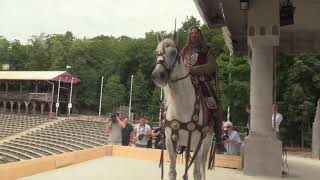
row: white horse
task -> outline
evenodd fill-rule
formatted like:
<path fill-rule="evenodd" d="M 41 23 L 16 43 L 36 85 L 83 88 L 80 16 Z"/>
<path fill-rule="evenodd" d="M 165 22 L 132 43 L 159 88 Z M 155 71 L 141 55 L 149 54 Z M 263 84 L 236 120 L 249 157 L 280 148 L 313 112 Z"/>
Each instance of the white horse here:
<path fill-rule="evenodd" d="M 190 76 L 188 76 L 188 70 L 180 56 L 176 45 L 177 39 L 175 34 L 173 40 L 168 38 L 164 39 L 158 33 L 158 43 L 156 51 L 157 57 L 157 64 L 152 73 L 152 78 L 155 84 L 164 89 L 166 113 L 164 114 L 167 121 L 177 120 L 182 123 L 187 123 L 191 121 L 194 115 L 195 101 L 197 100 L 195 87 L 192 83 Z M 176 180 L 176 158 L 177 156 L 175 147 L 180 145 L 187 146 L 188 140 L 188 131 L 183 129 L 178 130 L 178 135 L 177 142 L 176 146 L 173 145 L 172 134 L 172 128 L 165 126 L 165 143 L 170 156 L 169 175 L 170 180 Z M 213 130 L 207 128 L 206 134 L 199 149 L 198 153 L 194 160 L 194 167 L 193 176 L 195 180 L 205 180 L 206 178 L 205 174 L 207 158 L 208 153 L 210 149 Z M 199 143 L 201 134 L 198 130 L 192 131 L 191 140 L 191 150 L 195 151 Z M 199 110 L 197 124 L 201 126 L 203 122 L 203 112 L 201 102 Z"/>

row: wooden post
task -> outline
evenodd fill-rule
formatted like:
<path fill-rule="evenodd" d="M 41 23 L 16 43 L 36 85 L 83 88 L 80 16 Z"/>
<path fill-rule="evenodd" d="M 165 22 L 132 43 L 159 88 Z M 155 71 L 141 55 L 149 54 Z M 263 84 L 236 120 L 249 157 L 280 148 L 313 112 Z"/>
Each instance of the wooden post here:
<path fill-rule="evenodd" d="M 3 103 L 3 109 L 4 107 L 3 111 L 5 114 L 6 110 L 6 107 L 7 101 L 4 100 Z"/>
<path fill-rule="evenodd" d="M 21 107 L 21 103 L 23 102 L 19 101 L 18 102 L 18 114 L 20 114 Z"/>
<path fill-rule="evenodd" d="M 30 102 L 28 101 L 24 101 L 26 109 L 25 112 L 26 115 L 27 113 L 28 115 L 29 111 L 28 107 Z"/>
<path fill-rule="evenodd" d="M 22 81 L 20 81 L 20 95 L 22 92 Z"/>
<path fill-rule="evenodd" d="M 45 104 L 43 103 L 41 103 L 41 115 L 43 115 L 44 107 Z"/>
<path fill-rule="evenodd" d="M 6 95 L 8 91 L 8 81 L 6 79 L 5 83 L 6 81 Z"/>
<path fill-rule="evenodd" d="M 36 112 L 36 104 L 33 100 L 32 105 L 33 105 L 32 112 L 34 115 Z"/>
<path fill-rule="evenodd" d="M 11 104 L 10 109 L 10 113 L 13 113 L 13 109 L 14 101 L 10 101 L 10 106 Z"/>
<path fill-rule="evenodd" d="M 10 101 L 10 106 L 11 104 L 10 110 L 11 108 L 10 113 L 13 113 L 13 109 L 14 101 Z"/>
<path fill-rule="evenodd" d="M 38 81 L 35 81 L 35 93 L 39 92 L 38 91 Z"/>

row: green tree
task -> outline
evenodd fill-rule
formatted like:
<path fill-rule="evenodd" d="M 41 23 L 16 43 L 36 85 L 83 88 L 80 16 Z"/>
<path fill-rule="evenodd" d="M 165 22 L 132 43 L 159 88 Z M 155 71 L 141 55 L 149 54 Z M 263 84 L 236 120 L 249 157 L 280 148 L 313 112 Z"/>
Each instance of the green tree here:
<path fill-rule="evenodd" d="M 11 65 L 10 70 L 25 70 L 26 68 L 26 63 L 30 61 L 29 56 L 28 47 L 26 46 L 21 45 L 21 44 L 18 40 L 14 40 L 10 45 L 11 47 L 10 49 L 8 58 L 11 60 L 9 61 Z"/>
<path fill-rule="evenodd" d="M 48 36 L 49 35 L 42 34 L 39 36 L 37 36 L 29 40 L 29 41 L 31 44 L 29 51 L 30 55 L 30 60 L 26 65 L 27 69 L 30 70 L 34 70 L 38 71 L 43 70 L 49 70 L 50 67 L 52 62 L 51 61 L 48 52 L 48 45 L 46 40 Z"/>
<path fill-rule="evenodd" d="M 145 75 L 140 71 L 139 71 L 135 74 L 134 79 L 132 95 L 132 107 L 134 111 L 137 115 L 145 114 L 147 111 L 149 104 L 149 102 L 151 95 L 147 85 L 148 84 L 145 79 Z"/>
<path fill-rule="evenodd" d="M 158 122 L 159 113 L 160 107 L 160 88 L 156 87 L 152 92 L 151 98 L 148 102 L 147 116 L 150 117 L 153 122 Z"/>
<path fill-rule="evenodd" d="M 112 112 L 114 108 L 119 106 L 119 105 L 123 104 L 126 91 L 124 86 L 120 83 L 120 76 L 118 75 L 111 75 L 107 80 L 107 81 L 103 95 L 103 99 L 104 105 L 103 105 L 105 113 L 106 112 Z"/>
<path fill-rule="evenodd" d="M 286 69 L 282 69 L 282 73 L 286 72 L 287 76 L 285 76 L 285 84 L 282 84 L 279 80 L 284 80 L 282 76 L 277 76 L 278 82 L 277 86 L 281 86 L 281 89 L 285 89 L 279 94 L 278 100 L 280 107 L 280 112 L 282 112 L 285 118 L 284 124 L 281 133 L 283 137 L 283 140 L 291 144 L 297 144 L 309 146 L 311 145 L 311 126 L 315 113 L 317 99 L 319 98 L 320 86 L 320 61 L 319 57 L 315 56 L 305 55 L 298 55 L 294 57 L 284 58 L 286 60 L 285 62 L 280 59 L 280 63 L 286 63 L 290 66 Z"/>
<path fill-rule="evenodd" d="M 1 66 L 2 64 L 6 64 L 9 63 L 9 52 L 10 42 L 5 38 L 1 36 L 0 37 L 0 62 Z"/>

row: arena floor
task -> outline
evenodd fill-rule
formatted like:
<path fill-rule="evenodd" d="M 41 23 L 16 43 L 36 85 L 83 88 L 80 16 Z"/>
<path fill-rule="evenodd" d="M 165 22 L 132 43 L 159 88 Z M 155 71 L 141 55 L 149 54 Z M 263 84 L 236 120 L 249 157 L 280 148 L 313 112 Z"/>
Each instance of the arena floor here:
<path fill-rule="evenodd" d="M 148 180 L 161 179 L 157 161 L 152 161 L 132 159 L 121 157 L 109 156 L 66 167 L 23 178 L 18 180 L 55 180 L 59 179 L 76 180 L 129 180 Z M 284 179 L 301 180 L 319 180 L 320 174 L 320 161 L 314 160 L 309 158 L 305 158 L 294 155 L 288 155 L 289 173 Z M 252 177 L 244 175 L 242 171 L 232 169 L 220 168 L 215 168 L 215 170 L 207 172 L 207 179 L 230 180 L 268 180 L 271 178 L 261 177 Z M 183 167 L 182 165 L 177 165 L 178 171 L 178 179 L 182 179 Z M 167 173 L 168 163 L 166 163 L 165 174 L 165 179 L 167 179 Z M 273 178 L 279 180 L 284 178 Z M 188 177 L 192 177 L 192 175 Z"/>

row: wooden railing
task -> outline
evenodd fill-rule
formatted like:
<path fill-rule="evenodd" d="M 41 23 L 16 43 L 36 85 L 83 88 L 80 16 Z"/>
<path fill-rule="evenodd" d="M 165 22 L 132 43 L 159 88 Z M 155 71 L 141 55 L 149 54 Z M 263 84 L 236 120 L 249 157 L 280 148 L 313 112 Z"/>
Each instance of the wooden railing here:
<path fill-rule="evenodd" d="M 43 101 L 47 102 L 51 101 L 51 93 L 35 93 L 21 92 L 23 93 L 17 92 L 8 92 L 0 91 L 0 100 L 19 100 L 28 101 L 32 100 L 37 101 Z"/>

